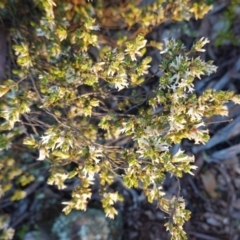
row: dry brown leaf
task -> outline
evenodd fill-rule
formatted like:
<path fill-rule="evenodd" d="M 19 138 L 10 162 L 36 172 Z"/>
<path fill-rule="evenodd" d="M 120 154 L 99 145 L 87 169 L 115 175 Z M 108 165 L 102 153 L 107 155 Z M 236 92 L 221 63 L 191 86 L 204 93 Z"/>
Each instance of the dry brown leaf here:
<path fill-rule="evenodd" d="M 217 186 L 216 178 L 215 177 L 213 173 L 209 171 L 208 171 L 203 174 L 201 174 L 201 179 L 203 183 L 205 189 L 208 194 L 213 198 L 217 198 L 217 192 L 216 194 L 215 190 Z"/>

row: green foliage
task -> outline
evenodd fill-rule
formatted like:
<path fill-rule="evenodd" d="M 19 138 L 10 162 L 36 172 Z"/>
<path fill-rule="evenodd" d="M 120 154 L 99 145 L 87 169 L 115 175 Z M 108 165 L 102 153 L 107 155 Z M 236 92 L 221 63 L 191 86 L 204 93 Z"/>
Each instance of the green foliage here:
<path fill-rule="evenodd" d="M 217 37 L 215 41 L 215 44 L 218 46 L 226 44 L 232 44 L 236 46 L 240 46 L 240 42 L 239 37 L 234 31 L 233 26 L 235 25 L 239 25 L 239 23 L 237 23 L 238 19 L 238 13 L 239 1 L 237 0 L 231 0 L 229 4 L 224 12 L 223 16 L 219 19 L 219 24 L 221 27 L 221 31 L 220 29 L 217 33 Z"/>
<path fill-rule="evenodd" d="M 125 20 L 130 30 L 137 22 L 140 26 L 141 33 L 129 38 L 122 36 L 113 43 L 106 44 L 98 31 L 105 21 L 100 22 L 105 13 L 100 0 L 94 7 L 90 3 L 75 5 L 65 1 L 35 0 L 28 33 L 22 27 L 10 29 L 17 66 L 12 70 L 13 74 L 0 87 L 1 102 L 0 107 L 1 124 L 0 147 L 4 154 L 8 152 L 16 136 L 20 136 L 31 151 L 36 150 L 39 154 L 38 161 L 48 161 L 50 164 L 48 184 L 55 185 L 60 189 L 64 189 L 66 179 L 79 178 L 79 185 L 72 191 L 72 197 L 63 210 L 67 215 L 72 209 L 85 210 L 92 194 L 91 189 L 97 175 L 100 183 L 99 193 L 102 197 L 102 206 L 107 216 L 113 219 L 117 212 L 114 206 L 117 201 L 122 201 L 123 197 L 117 192 L 111 192 L 109 187 L 119 175 L 120 169 L 125 171 L 121 176 L 124 185 L 130 188 L 141 188 L 150 202 L 156 202 L 161 209 L 171 216 L 165 226 L 174 239 L 186 239 L 186 234 L 183 229 L 183 225 L 190 217 L 190 212 L 185 209 L 185 204 L 179 193 L 171 199 L 166 198 L 162 186 L 167 171 L 178 179 L 186 173 L 192 174 L 194 158 L 180 150 L 173 156 L 169 149 L 173 144 L 180 143 L 183 138 L 192 139 L 196 144 L 208 142 L 209 137 L 203 119 L 215 115 L 227 115 L 227 108 L 223 104 L 231 100 L 239 104 L 239 97 L 232 92 L 216 92 L 208 90 L 198 97 L 194 92 L 193 80 L 215 72 L 216 68 L 211 61 L 205 62 L 198 56 L 199 52 L 203 52 L 208 40 L 203 38 L 196 42 L 189 51 L 185 47 L 180 41 L 166 40 L 164 45 L 152 42 L 148 44 L 159 49 L 162 59 L 158 71 L 163 72 L 158 85 L 150 94 L 143 90 L 151 59 L 147 54 L 148 43 L 144 36 L 152 27 L 168 20 L 177 21 L 188 20 L 192 17 L 201 18 L 211 7 L 206 4 L 182 0 L 177 4 L 173 1 L 158 1 L 141 9 L 131 2 L 127 11 L 122 11 L 120 18 Z M 1 158 L 0 167 L 4 170 L 3 181 L 10 181 L 21 173 L 21 167 L 15 167 L 11 158 Z M 14 1 L 5 4 L 2 15 L 6 13 L 15 14 Z M 23 187 L 33 180 L 35 175 L 22 177 L 17 180 Z M 24 191 L 20 189 L 15 191 L 11 197 L 12 201 L 23 198 Z M 0 189 L 2 193 L 8 193 L 12 185 L 3 184 Z M 124 138 L 128 144 L 113 144 Z M 74 163 L 75 168 L 70 170 L 65 166 Z M 96 52 L 95 57 L 91 56 L 90 51 Z M 36 18 L 33 14 L 41 14 L 40 18 Z M 8 172 L 12 174 L 7 180 Z"/>

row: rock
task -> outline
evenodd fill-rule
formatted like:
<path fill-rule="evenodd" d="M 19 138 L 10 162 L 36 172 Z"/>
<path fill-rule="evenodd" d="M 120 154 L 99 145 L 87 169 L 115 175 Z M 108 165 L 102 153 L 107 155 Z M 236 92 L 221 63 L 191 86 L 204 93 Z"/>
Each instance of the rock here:
<path fill-rule="evenodd" d="M 57 236 L 59 240 L 110 240 L 112 239 L 117 240 L 121 240 L 122 224 L 122 217 L 119 215 L 113 220 L 105 217 L 105 214 L 101 210 L 95 209 L 88 209 L 86 212 L 82 211 L 73 211 L 68 215 L 61 214 L 56 220 L 52 228 L 52 232 Z"/>

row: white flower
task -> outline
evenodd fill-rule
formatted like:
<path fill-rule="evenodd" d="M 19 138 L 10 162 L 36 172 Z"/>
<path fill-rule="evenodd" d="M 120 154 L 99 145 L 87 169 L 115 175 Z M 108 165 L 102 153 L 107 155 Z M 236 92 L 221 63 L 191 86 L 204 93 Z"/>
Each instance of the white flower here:
<path fill-rule="evenodd" d="M 181 130 L 185 128 L 184 124 L 186 123 L 186 120 L 182 120 L 181 122 L 177 122 L 173 116 L 169 116 L 168 118 L 170 127 L 169 131 L 177 131 Z"/>
<path fill-rule="evenodd" d="M 205 52 L 205 49 L 203 49 L 204 45 L 210 42 L 209 41 L 207 38 L 202 37 L 194 46 L 195 50 L 199 52 Z"/>
<path fill-rule="evenodd" d="M 193 130 L 188 134 L 188 138 L 194 140 L 195 142 L 195 144 L 205 143 L 205 141 L 203 139 L 203 134 L 206 133 L 208 134 L 208 130 L 200 130 L 196 128 L 195 127 L 193 132 Z"/>
<path fill-rule="evenodd" d="M 87 179 L 89 184 L 89 185 L 93 185 L 95 180 L 94 175 L 94 173 L 88 173 Z"/>
<path fill-rule="evenodd" d="M 169 66 L 174 68 L 175 70 L 179 70 L 179 68 L 181 64 L 182 60 L 183 62 L 183 57 L 184 56 L 180 55 L 176 57 L 175 60 L 176 61 L 171 62 Z"/>
<path fill-rule="evenodd" d="M 144 131 L 148 136 L 158 136 L 163 132 L 161 130 L 154 128 L 153 128 L 149 126 L 148 125 Z"/>
<path fill-rule="evenodd" d="M 109 204 L 112 205 L 118 200 L 118 192 L 114 192 L 116 193 L 104 193 L 103 197 L 106 198 L 110 199 L 109 200 Z"/>
<path fill-rule="evenodd" d="M 196 170 L 198 167 L 194 165 L 192 165 L 190 166 L 191 170 Z M 194 175 L 194 173 L 190 171 L 188 171 L 189 174 Z"/>
<path fill-rule="evenodd" d="M 60 136 L 60 138 L 59 136 L 55 142 L 56 143 L 52 146 L 52 150 L 54 150 L 56 148 L 60 148 L 63 144 L 65 142 L 65 138 Z"/>
<path fill-rule="evenodd" d="M 46 9 L 45 7 L 45 10 L 48 16 L 52 18 L 53 20 L 54 18 L 54 16 L 53 7 L 57 5 L 56 4 L 53 0 L 47 0 L 48 5 Z"/>
<path fill-rule="evenodd" d="M 88 202 L 86 198 L 86 200 L 84 199 L 85 200 L 79 199 L 78 199 L 75 204 L 75 208 L 78 210 L 81 210 L 86 211 Z"/>
<path fill-rule="evenodd" d="M 199 40 L 202 42 L 203 46 L 208 43 L 209 43 L 209 40 L 206 38 L 203 37 Z"/>
<path fill-rule="evenodd" d="M 50 140 L 55 134 L 56 133 L 49 133 L 45 134 L 45 136 L 41 136 L 41 143 L 43 144 L 47 144 Z"/>
<path fill-rule="evenodd" d="M 204 70 L 206 71 L 208 75 L 212 74 L 212 73 L 217 71 L 217 66 L 213 65 L 207 65 L 206 69 Z"/>
<path fill-rule="evenodd" d="M 148 136 L 137 139 L 138 143 L 140 147 L 141 148 L 146 149 L 150 147 L 154 147 L 156 151 L 162 152 L 163 151 L 168 151 L 169 147 L 169 145 L 165 142 L 161 142 L 161 138 L 158 137 L 158 135 L 155 135 L 155 137 L 152 137 Z M 140 150 L 141 151 L 136 151 L 139 153 L 143 152 Z M 150 138 L 147 138 L 148 137 Z"/>
<path fill-rule="evenodd" d="M 175 162 L 186 161 L 184 160 L 191 158 L 187 155 L 183 153 L 185 152 L 183 151 L 179 148 L 177 152 L 173 157 L 172 162 L 177 163 Z"/>
<path fill-rule="evenodd" d="M 106 64 L 105 62 L 98 62 L 97 64 L 96 62 L 92 68 L 92 70 L 97 76 L 98 72 L 102 71 L 104 67 L 102 66 Z"/>
<path fill-rule="evenodd" d="M 9 239 L 13 239 L 13 238 L 15 231 L 13 228 L 6 228 L 8 229 L 4 229 L 4 235 L 6 236 L 6 240 Z"/>
<path fill-rule="evenodd" d="M 164 151 L 168 151 L 169 149 L 169 144 L 165 143 L 167 142 L 159 143 L 161 142 L 156 142 L 155 147 L 155 149 L 159 151 L 160 152 Z"/>
<path fill-rule="evenodd" d="M 36 159 L 40 161 L 45 160 L 46 157 L 48 157 L 48 150 L 47 152 L 46 148 L 42 147 L 39 149 L 39 157 L 40 158 Z"/>
<path fill-rule="evenodd" d="M 187 112 L 188 115 L 190 116 L 191 120 L 195 121 L 196 120 L 201 120 L 203 116 L 204 115 L 200 112 L 196 111 L 196 108 L 189 108 L 189 110 Z"/>
<path fill-rule="evenodd" d="M 117 90 L 119 91 L 125 88 L 126 86 L 127 88 L 129 84 L 126 78 L 127 76 L 125 73 L 123 74 L 118 75 L 115 79 L 114 86 L 115 84 L 115 88 L 119 89 Z"/>
<path fill-rule="evenodd" d="M 180 77 L 179 71 L 178 73 L 176 73 L 169 79 L 170 83 L 174 83 L 172 82 L 177 83 L 178 83 L 180 79 L 181 75 Z M 174 80 L 175 80 L 175 81 L 174 82 Z"/>
<path fill-rule="evenodd" d="M 125 51 L 125 52 L 129 54 L 132 61 L 136 61 L 136 59 L 137 61 L 136 56 L 140 56 L 142 55 L 140 51 L 143 47 L 144 48 L 147 42 L 147 40 L 141 39 L 140 38 L 136 40 L 138 40 L 138 45 L 136 46 L 137 45 L 128 44 L 128 43 L 126 44 L 127 48 Z"/>
<path fill-rule="evenodd" d="M 52 0 L 47 0 L 47 1 L 51 7 L 56 6 L 56 3 Z"/>
<path fill-rule="evenodd" d="M 107 207 L 109 208 L 105 209 L 105 212 L 106 216 L 112 219 L 114 219 L 115 215 L 119 214 L 118 213 L 117 210 L 113 207 Z"/>
<path fill-rule="evenodd" d="M 118 69 L 111 65 L 110 64 L 107 74 L 109 76 L 113 76 Z"/>
<path fill-rule="evenodd" d="M 100 159 L 99 158 L 103 157 L 102 150 L 100 149 L 98 149 L 94 146 L 90 146 L 89 149 L 90 158 L 95 161 L 96 164 L 100 162 Z"/>
<path fill-rule="evenodd" d="M 164 39 L 165 47 L 165 49 L 161 51 L 160 50 L 160 54 L 163 54 L 169 51 L 168 45 L 169 41 L 168 39 Z"/>
<path fill-rule="evenodd" d="M 49 178 L 47 182 L 49 183 L 47 184 L 53 185 L 54 185 L 54 184 L 58 186 L 59 189 L 63 189 L 66 188 L 66 187 L 63 182 L 67 179 L 68 175 L 69 174 L 63 173 L 54 173 L 54 175 L 53 175 Z"/>
<path fill-rule="evenodd" d="M 195 91 L 194 86 L 193 84 L 189 84 L 187 87 L 188 89 L 188 93 L 193 93 Z"/>
<path fill-rule="evenodd" d="M 95 175 L 95 172 L 91 172 L 86 169 L 86 167 L 84 167 L 82 171 L 84 179 L 87 180 L 89 185 L 93 185 L 95 180 L 95 176 L 94 178 Z"/>
<path fill-rule="evenodd" d="M 15 122 L 19 121 L 19 118 L 20 114 L 17 110 L 17 109 L 9 107 L 10 108 L 5 109 L 7 110 L 2 111 L 2 115 L 4 119 L 5 117 L 6 121 L 7 119 L 10 125 L 12 129 L 13 127 Z"/>

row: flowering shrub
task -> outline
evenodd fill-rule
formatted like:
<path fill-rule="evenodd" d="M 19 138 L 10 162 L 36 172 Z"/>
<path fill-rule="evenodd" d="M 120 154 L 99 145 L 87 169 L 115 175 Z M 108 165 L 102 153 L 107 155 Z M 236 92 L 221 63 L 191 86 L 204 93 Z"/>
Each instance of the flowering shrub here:
<path fill-rule="evenodd" d="M 109 191 L 109 187 L 120 173 L 124 185 L 130 188 L 142 188 L 149 202 L 156 201 L 159 207 L 171 216 L 165 226 L 174 239 L 186 239 L 186 234 L 183 229 L 183 225 L 190 217 L 190 212 L 185 209 L 185 202 L 179 193 L 171 199 L 166 198 L 162 186 L 166 173 L 170 173 L 178 179 L 185 173 L 192 174 L 194 157 L 186 155 L 181 149 L 173 156 L 169 148 L 174 144 L 180 143 L 183 138 L 194 140 L 196 144 L 208 142 L 209 137 L 208 132 L 204 127 L 204 118 L 214 115 L 227 115 L 227 107 L 223 104 L 229 101 L 239 102 L 239 97 L 232 92 L 216 92 L 208 90 L 198 97 L 194 92 L 194 79 L 211 74 L 217 70 L 213 63 L 201 60 L 197 53 L 205 51 L 203 46 L 208 43 L 207 39 L 201 38 L 188 51 L 180 41 L 169 39 L 163 43 L 149 42 L 144 37 L 153 27 L 168 20 L 176 21 L 188 20 L 192 17 L 200 18 L 212 8 L 204 3 L 193 3 L 189 0 L 173 1 L 159 0 L 150 5 L 136 8 L 136 2 L 130 0 L 127 6 L 121 4 L 116 7 L 106 7 L 103 0 L 92 3 L 81 1 L 69 1 L 35 0 L 27 19 L 20 20 L 18 27 L 13 27 L 10 34 L 16 61 L 12 72 L 0 87 L 1 103 L 1 156 L 5 156 L 18 136 L 24 138 L 23 142 L 29 149 L 38 151 L 38 161 L 48 161 L 50 165 L 48 184 L 55 185 L 60 189 L 65 189 L 65 179 L 79 178 L 79 185 L 72 191 L 72 199 L 65 203 L 64 211 L 67 215 L 73 209 L 86 210 L 88 202 L 91 197 L 91 186 L 98 174 L 100 185 L 99 193 L 102 198 L 102 205 L 107 217 L 114 218 L 117 212 L 113 204 L 124 199 L 119 193 Z M 144 89 L 152 60 L 145 49 L 149 46 L 158 48 L 161 55 L 161 63 L 158 70 L 161 74 L 158 85 L 149 93 Z M 101 33 L 104 28 L 119 28 L 117 21 L 129 29 L 130 35 L 112 39 Z M 1 16 L 15 16 L 18 6 L 18 1 L 6 1 L 1 6 Z M 0 185 L 1 195 L 10 189 Z M 137 32 L 131 32 L 137 22 L 139 26 Z M 71 163 L 75 166 L 72 170 L 65 167 Z M 28 24 L 28 32 L 24 24 Z M 116 22 L 110 16 L 115 16 Z M 4 163 L 0 168 L 5 168 Z M 112 19 L 112 25 L 108 22 Z"/>

